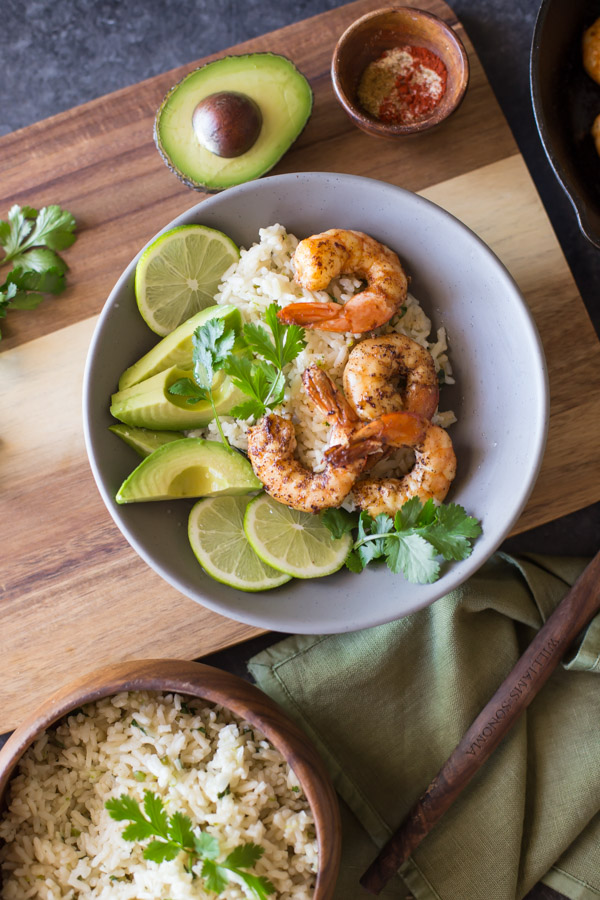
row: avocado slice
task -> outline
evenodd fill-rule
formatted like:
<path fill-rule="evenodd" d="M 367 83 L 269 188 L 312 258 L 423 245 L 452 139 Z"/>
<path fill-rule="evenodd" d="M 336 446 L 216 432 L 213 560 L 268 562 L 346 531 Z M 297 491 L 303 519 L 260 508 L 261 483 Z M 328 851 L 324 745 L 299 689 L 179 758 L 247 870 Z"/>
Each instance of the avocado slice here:
<path fill-rule="evenodd" d="M 214 417 L 210 402 L 204 400 L 194 404 L 187 404 L 184 397 L 168 393 L 168 388 L 176 381 L 182 378 L 192 378 L 192 372 L 173 366 L 133 386 L 112 395 L 110 412 L 113 416 L 126 424 L 156 430 L 184 430 L 205 427 Z M 232 381 L 220 370 L 213 381 L 213 397 L 217 414 L 226 416 L 233 407 L 247 398 L 245 394 L 233 385 Z"/>
<path fill-rule="evenodd" d="M 313 95 L 309 83 L 288 58 L 271 53 L 257 53 L 245 55 L 224 57 L 199 68 L 189 74 L 168 92 L 155 117 L 154 136 L 157 147 L 165 163 L 187 186 L 204 191 L 215 192 L 260 177 L 274 166 L 301 133 L 312 111 Z M 233 157 L 219 156 L 200 143 L 193 125 L 193 118 L 197 106 L 209 96 L 225 93 L 243 94 L 258 106 L 262 120 L 257 139 L 247 151 Z"/>
<path fill-rule="evenodd" d="M 262 489 L 262 484 L 254 474 L 251 464 L 241 453 L 218 442 L 195 438 L 185 438 L 164 445 L 142 461 L 123 483 L 116 496 L 118 504 L 144 501 L 227 495 L 241 495 Z"/>
<path fill-rule="evenodd" d="M 180 431 L 155 431 L 143 428 L 135 427 L 124 424 L 117 424 L 108 427 L 110 431 L 118 436 L 140 456 L 144 458 L 148 456 L 160 447 L 167 443 L 182 439 L 186 436 Z"/>
<path fill-rule="evenodd" d="M 240 312 L 237 307 L 215 305 L 204 309 L 189 318 L 160 341 L 148 352 L 122 374 L 118 386 L 120 392 L 174 365 L 183 369 L 191 369 L 193 364 L 193 350 L 192 337 L 196 328 L 214 318 L 223 318 L 226 329 L 233 329 L 239 335 L 242 325 Z"/>

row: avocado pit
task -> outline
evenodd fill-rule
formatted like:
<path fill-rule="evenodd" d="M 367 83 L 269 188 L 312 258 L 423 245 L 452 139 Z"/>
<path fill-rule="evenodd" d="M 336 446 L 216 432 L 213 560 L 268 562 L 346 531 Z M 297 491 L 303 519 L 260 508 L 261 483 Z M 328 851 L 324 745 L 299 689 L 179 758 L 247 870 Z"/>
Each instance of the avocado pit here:
<path fill-rule="evenodd" d="M 196 105 L 192 117 L 192 125 L 197 139 L 201 145 L 211 153 L 224 158 L 235 158 L 247 152 L 256 143 L 262 126 L 262 115 L 259 106 L 253 99 L 242 93 L 230 91 L 223 91 L 208 95 Z"/>
<path fill-rule="evenodd" d="M 203 65 L 188 74 L 167 93 L 155 117 L 154 136 L 158 150 L 169 169 L 187 185 L 198 190 L 214 192 L 260 177 L 273 167 L 296 139 L 304 127 L 311 113 L 313 96 L 310 85 L 290 60 L 280 55 L 267 52 L 224 57 Z"/>

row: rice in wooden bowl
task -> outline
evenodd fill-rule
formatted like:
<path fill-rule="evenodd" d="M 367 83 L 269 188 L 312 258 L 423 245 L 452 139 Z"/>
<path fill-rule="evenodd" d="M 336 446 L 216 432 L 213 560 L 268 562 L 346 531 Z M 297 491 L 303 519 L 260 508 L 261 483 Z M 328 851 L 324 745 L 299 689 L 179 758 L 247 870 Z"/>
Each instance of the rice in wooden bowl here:
<path fill-rule="evenodd" d="M 320 758 L 306 737 L 262 691 L 228 673 L 197 663 L 163 659 L 124 663 L 93 672 L 55 694 L 20 726 L 0 752 L 0 799 L 3 798 L 3 818 L 0 821 L 1 896 L 6 900 L 145 900 L 145 898 L 168 897 L 174 900 L 221 897 L 234 900 L 260 896 L 261 887 L 269 882 L 269 900 L 326 900 L 333 896 L 340 855 L 339 813 L 334 791 Z M 192 855 L 172 845 L 172 834 L 160 835 L 160 823 L 179 828 L 186 816 L 197 839 L 206 842 L 207 854 Z M 133 807 L 143 819 L 154 818 L 159 823 L 153 834 L 133 840 L 122 837 L 133 816 L 120 820 L 114 818 Z M 210 877 L 226 879 L 216 892 Z M 258 895 L 251 891 L 259 878 Z"/>

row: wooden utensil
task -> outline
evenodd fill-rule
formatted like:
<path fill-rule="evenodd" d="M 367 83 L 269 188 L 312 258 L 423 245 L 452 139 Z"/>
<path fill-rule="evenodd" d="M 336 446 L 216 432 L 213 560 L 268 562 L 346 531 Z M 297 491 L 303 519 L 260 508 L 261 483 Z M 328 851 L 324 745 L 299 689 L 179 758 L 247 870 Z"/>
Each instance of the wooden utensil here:
<path fill-rule="evenodd" d="M 458 745 L 394 834 L 380 852 L 359 881 L 368 892 L 378 895 L 387 882 L 427 835 L 464 789 L 544 685 L 579 633 L 600 609 L 600 552 L 598 552 L 533 640 L 497 691 L 472 724 Z"/>

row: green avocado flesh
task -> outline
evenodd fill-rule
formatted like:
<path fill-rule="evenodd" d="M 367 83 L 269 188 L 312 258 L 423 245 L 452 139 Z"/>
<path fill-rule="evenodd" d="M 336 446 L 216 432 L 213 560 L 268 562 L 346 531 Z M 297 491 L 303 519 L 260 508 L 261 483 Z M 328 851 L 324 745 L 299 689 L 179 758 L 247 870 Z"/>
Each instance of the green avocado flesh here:
<path fill-rule="evenodd" d="M 153 452 L 166 444 L 185 437 L 183 433 L 178 431 L 153 431 L 148 429 L 130 426 L 123 424 L 109 426 L 109 430 L 118 436 L 140 456 L 145 458 Z"/>
<path fill-rule="evenodd" d="M 216 191 L 257 178 L 273 167 L 302 131 L 311 113 L 313 97 L 311 89 L 305 78 L 287 58 L 269 52 L 221 58 L 192 72 L 170 90 L 158 111 L 155 122 L 155 142 L 166 164 L 189 186 L 203 190 Z M 192 117 L 197 104 L 206 97 L 219 92 L 238 92 L 250 97 L 259 106 L 262 116 L 262 125 L 258 138 L 251 148 L 241 155 L 233 158 L 221 157 L 209 151 L 199 143 L 192 125 Z"/>
<path fill-rule="evenodd" d="M 179 379 L 193 377 L 191 372 L 173 366 L 133 386 L 112 395 L 110 412 L 113 416 L 126 424 L 156 430 L 184 430 L 204 427 L 215 417 L 209 401 L 201 401 L 191 405 L 186 403 L 185 397 L 168 393 L 168 388 Z M 245 394 L 233 385 L 229 378 L 220 370 L 213 381 L 213 398 L 218 415 L 226 415 L 235 406 L 247 398 Z"/>
<path fill-rule="evenodd" d="M 239 309 L 233 306 L 211 306 L 195 314 L 176 328 L 122 374 L 118 387 L 122 391 L 172 366 L 176 366 L 182 369 L 191 369 L 193 364 L 193 349 L 192 338 L 196 328 L 215 318 L 222 318 L 226 329 L 233 329 L 239 334 L 242 326 Z"/>
<path fill-rule="evenodd" d="M 222 495 L 240 495 L 261 489 L 262 485 L 255 475 L 249 462 L 242 454 L 219 443 L 198 438 L 185 438 L 164 445 L 143 460 L 124 482 L 116 495 L 118 504 L 147 501 L 197 497 L 212 497 Z"/>

